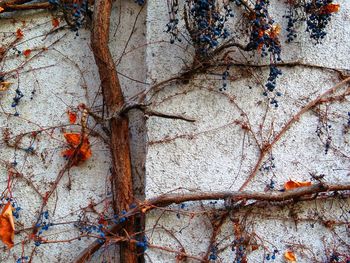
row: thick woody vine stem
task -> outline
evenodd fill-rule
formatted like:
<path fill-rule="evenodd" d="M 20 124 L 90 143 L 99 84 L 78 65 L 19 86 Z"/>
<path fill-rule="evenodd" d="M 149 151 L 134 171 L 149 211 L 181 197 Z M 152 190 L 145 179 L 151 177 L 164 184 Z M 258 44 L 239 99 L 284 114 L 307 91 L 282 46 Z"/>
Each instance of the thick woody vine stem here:
<path fill-rule="evenodd" d="M 107 113 L 114 112 L 124 104 L 124 100 L 115 65 L 112 58 L 108 45 L 109 41 L 109 31 L 112 0 L 99 0 L 95 2 L 92 31 L 91 36 L 91 45 L 99 72 L 104 100 L 106 107 Z M 128 209 L 134 198 L 133 193 L 130 156 L 129 143 L 129 138 L 128 119 L 126 115 L 109 119 L 109 125 L 111 133 L 110 144 L 112 159 L 112 183 L 113 201 L 114 209 L 117 214 L 124 210 Z M 120 251 L 120 262 L 136 262 L 136 255 L 133 244 L 122 243 Z M 125 230 L 128 234 L 132 234 L 133 230 L 133 220 L 129 220 L 125 226 Z"/>
<path fill-rule="evenodd" d="M 0 2 L 0 6 L 3 10 L 2 11 L 3 13 L 8 12 L 19 11 L 28 10 L 47 9 L 52 9 L 55 7 L 48 2 L 37 2 L 30 0 L 6 0 Z"/>
<path fill-rule="evenodd" d="M 323 183 L 319 183 L 308 187 L 303 187 L 288 191 L 282 192 L 275 192 L 271 193 L 267 192 L 245 191 L 229 191 L 207 192 L 188 193 L 170 194 L 166 194 L 149 200 L 141 205 L 141 210 L 146 209 L 148 211 L 157 207 L 163 207 L 172 204 L 177 204 L 190 201 L 219 200 L 231 200 L 231 203 L 244 200 L 245 201 L 251 200 L 256 201 L 281 202 L 289 200 L 297 200 L 308 195 L 331 192 L 342 191 L 346 191 L 350 190 L 350 184 L 340 184 L 334 185 Z M 135 211 L 131 210 L 128 214 L 136 213 L 137 209 Z"/>

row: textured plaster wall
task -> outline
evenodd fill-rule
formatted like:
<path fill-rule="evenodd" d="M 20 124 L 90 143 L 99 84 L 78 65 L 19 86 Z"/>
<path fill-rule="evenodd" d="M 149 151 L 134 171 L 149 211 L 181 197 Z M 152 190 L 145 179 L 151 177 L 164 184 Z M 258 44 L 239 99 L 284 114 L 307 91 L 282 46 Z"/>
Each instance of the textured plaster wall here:
<path fill-rule="evenodd" d="M 238 190 L 251 172 L 258 158 L 258 149 L 253 137 L 241 127 L 243 122 L 250 125 L 260 143 L 268 141 L 279 132 L 286 122 L 307 103 L 339 82 L 339 76 L 334 72 L 325 69 L 305 66 L 282 67 L 283 74 L 277 81 L 277 88 L 283 95 L 279 98 L 279 108 L 270 107 L 263 94 L 262 86 L 268 77 L 268 68 L 258 68 L 244 69 L 232 66 L 230 73 L 234 80 L 229 82 L 227 91 L 218 92 L 222 84 L 221 75 L 224 69 L 218 68 L 216 74 L 197 74 L 186 85 L 180 82 L 168 86 L 157 93 L 149 96 L 156 110 L 176 114 L 183 114 L 195 119 L 196 123 L 155 118 L 149 118 L 147 122 L 148 136 L 148 149 L 146 163 L 146 199 L 165 193 L 176 192 L 217 191 Z M 341 104 L 324 105 L 316 109 L 328 113 L 332 144 L 335 148 L 326 155 L 324 145 L 316 135 L 319 120 L 315 112 L 307 112 L 272 149 L 273 161 L 267 155 L 259 172 L 245 190 L 263 191 L 271 180 L 275 181 L 276 189 L 283 189 L 283 184 L 290 179 L 302 181 L 310 181 L 310 173 L 325 174 L 324 181 L 335 183 L 349 182 L 348 134 L 343 135 L 350 104 L 346 101 Z M 255 211 L 257 215 L 246 217 L 247 231 L 260 237 L 266 252 L 278 249 L 275 262 L 283 262 L 283 252 L 289 248 L 288 244 L 302 244 L 310 250 L 294 249 L 299 262 L 310 262 L 315 260 L 326 261 L 326 247 L 337 247 L 346 252 L 346 246 L 342 247 L 333 239 L 335 234 L 320 224 L 300 221 L 297 225 L 291 218 L 297 212 L 300 218 L 307 216 L 317 219 L 320 214 L 333 220 L 350 217 L 342 210 L 350 204 L 346 202 L 314 202 L 303 205 L 291 205 L 281 210 L 267 206 L 264 210 Z M 314 45 L 303 27 L 299 28 L 299 35 L 294 43 L 286 44 L 286 20 L 281 17 L 287 12 L 283 1 L 272 1 L 270 11 L 276 22 L 282 25 L 282 62 L 296 62 L 350 71 L 349 52 L 350 44 L 350 1 L 339 1 L 341 10 L 333 18 L 327 29 L 328 34 L 322 44 Z M 210 207 L 221 207 L 222 203 L 204 203 L 198 204 L 189 203 L 184 206 L 173 206 L 175 212 L 156 211 L 147 218 L 147 229 L 151 243 L 178 250 L 183 248 L 188 254 L 201 257 L 206 253 L 212 229 L 210 211 Z M 176 45 L 164 43 L 147 48 L 148 77 L 151 81 L 158 82 L 173 76 L 192 62 L 192 49 L 184 40 Z M 167 4 L 152 1 L 148 6 L 147 41 L 157 43 L 169 38 L 164 31 L 164 26 L 167 22 Z M 229 246 L 234 239 L 232 222 L 228 221 L 218 239 L 218 250 L 228 246 L 224 252 L 219 254 L 218 262 L 234 262 L 234 253 Z M 257 55 L 236 51 L 230 54 L 236 62 L 262 64 L 270 62 Z M 151 249 L 145 259 L 149 262 L 175 262 L 176 254 Z M 248 255 L 249 262 L 264 262 L 264 250 L 260 248 Z M 335 232 L 348 243 L 349 237 L 345 226 L 335 227 Z M 241 44 L 247 43 L 247 37 L 233 30 Z M 236 23 L 242 19 L 242 13 L 235 7 Z M 325 135 L 320 136 L 325 143 Z"/>
<path fill-rule="evenodd" d="M 30 178 L 40 193 L 44 194 L 49 190 L 57 175 L 66 162 L 60 153 L 67 147 L 62 132 L 80 132 L 80 126 L 68 124 L 67 109 L 77 107 L 80 103 L 84 103 L 97 114 L 102 114 L 102 104 L 99 77 L 91 49 L 89 28 L 80 28 L 78 36 L 69 30 L 61 30 L 56 33 L 47 35 L 52 28 L 51 22 L 52 16 L 47 12 L 29 12 L 24 14 L 2 15 L 0 19 L 0 46 L 15 38 L 14 32 L 19 28 L 23 30 L 24 37 L 16 47 L 19 51 L 32 48 L 31 59 L 17 54 L 17 50 L 11 50 L 5 62 L 0 66 L 0 72 L 5 72 L 16 67 L 26 60 L 32 60 L 17 72 L 19 74 L 6 79 L 14 83 L 9 90 L 0 93 L 0 131 L 2 139 L 7 129 L 13 142 L 18 134 L 42 130 L 34 141 L 31 136 L 24 136 L 19 145 L 21 149 L 14 150 L 1 141 L 0 152 L 0 188 L 6 190 L 9 164 L 17 161 L 15 169 L 22 174 L 24 178 Z M 90 117 L 88 121 L 92 154 L 91 159 L 67 172 L 47 205 L 50 221 L 56 224 L 42 235 L 51 240 L 66 240 L 77 237 L 79 232 L 73 223 L 79 219 L 79 210 L 93 203 L 101 203 L 95 207 L 98 212 L 104 211 L 111 197 L 110 186 L 110 155 L 108 147 L 102 139 L 106 135 Z M 126 97 L 130 97 L 138 93 L 145 83 L 144 49 L 145 40 L 144 27 L 145 8 L 139 13 L 140 7 L 132 1 L 117 1 L 113 8 L 110 43 L 112 54 L 118 66 L 121 81 Z M 35 251 L 33 262 L 71 262 L 85 248 L 95 240 L 92 238 L 83 238 L 79 241 L 40 245 Z M 15 179 L 12 188 L 13 197 L 22 209 L 16 224 L 16 229 L 30 228 L 37 217 L 37 211 L 41 204 L 41 199 L 27 184 L 25 180 Z M 134 162 L 135 188 L 140 197 L 143 193 L 143 168 L 140 164 L 144 158 L 142 118 L 139 112 L 130 112 L 132 141 L 131 145 Z M 22 246 L 20 241 L 31 234 L 31 229 L 15 235 L 15 247 L 9 252 L 0 253 L 0 262 L 14 262 L 22 256 L 30 256 L 34 247 L 34 241 Z M 11 106 L 17 84 L 24 95 L 17 108 L 19 116 L 14 116 L 15 109 Z M 87 213 L 92 221 L 97 216 L 92 213 Z M 49 49 L 37 55 L 43 47 Z M 108 256 L 113 259 L 114 249 Z M 49 45 L 59 40 L 56 44 Z"/>

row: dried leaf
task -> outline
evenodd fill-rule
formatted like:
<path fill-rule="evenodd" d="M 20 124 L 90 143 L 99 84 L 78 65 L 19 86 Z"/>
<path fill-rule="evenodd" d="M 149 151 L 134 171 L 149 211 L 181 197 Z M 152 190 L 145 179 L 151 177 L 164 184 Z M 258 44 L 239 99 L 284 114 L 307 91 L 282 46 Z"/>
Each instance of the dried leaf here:
<path fill-rule="evenodd" d="M 52 21 L 52 25 L 54 28 L 58 27 L 60 23 L 58 19 L 57 18 L 53 18 Z"/>
<path fill-rule="evenodd" d="M 279 35 L 281 31 L 281 27 L 278 23 L 277 25 L 273 25 L 269 31 L 268 30 L 268 35 L 273 39 L 277 38 Z"/>
<path fill-rule="evenodd" d="M 286 251 L 284 255 L 285 259 L 289 262 L 291 262 L 296 263 L 297 261 L 296 257 L 294 253 L 290 251 Z"/>
<path fill-rule="evenodd" d="M 69 111 L 67 112 L 70 124 L 74 124 L 76 122 L 77 118 L 77 114 L 74 112 Z"/>
<path fill-rule="evenodd" d="M 64 136 L 68 144 L 73 147 L 77 147 L 80 143 L 81 138 L 81 134 L 79 133 L 64 133 Z"/>
<path fill-rule="evenodd" d="M 311 182 L 302 182 L 290 180 L 288 181 L 284 184 L 285 191 L 286 190 L 290 190 L 301 187 L 311 186 Z"/>
<path fill-rule="evenodd" d="M 324 6 L 323 6 L 320 11 L 321 14 L 329 14 L 338 12 L 340 8 L 340 5 L 338 4 L 329 4 Z"/>
<path fill-rule="evenodd" d="M 29 49 L 27 49 L 23 51 L 23 54 L 25 57 L 29 57 L 32 51 Z"/>
<path fill-rule="evenodd" d="M 5 9 L 1 7 L 0 8 L 0 13 L 4 11 Z"/>
<path fill-rule="evenodd" d="M 14 245 L 14 233 L 15 229 L 13 216 L 12 212 L 13 208 L 10 202 L 8 202 L 3 209 L 1 214 L 0 217 L 0 238 L 4 244 L 5 244 L 9 247 L 7 248 L 12 248 Z"/>
<path fill-rule="evenodd" d="M 16 33 L 16 37 L 19 39 L 23 38 L 24 35 L 21 29 L 17 29 Z"/>
<path fill-rule="evenodd" d="M 0 85 L 0 91 L 4 91 L 8 90 L 8 88 L 14 83 L 10 82 L 1 82 Z"/>
<path fill-rule="evenodd" d="M 82 139 L 80 133 L 65 133 L 64 136 L 66 140 L 70 147 L 70 148 L 63 151 L 62 150 L 62 154 L 65 158 L 69 159 L 74 158 L 72 165 L 77 165 L 89 159 L 92 155 L 91 147 L 88 138 L 84 136 Z"/>
<path fill-rule="evenodd" d="M 259 246 L 257 245 L 251 245 L 251 251 L 255 251 L 255 250 L 259 249 Z"/>

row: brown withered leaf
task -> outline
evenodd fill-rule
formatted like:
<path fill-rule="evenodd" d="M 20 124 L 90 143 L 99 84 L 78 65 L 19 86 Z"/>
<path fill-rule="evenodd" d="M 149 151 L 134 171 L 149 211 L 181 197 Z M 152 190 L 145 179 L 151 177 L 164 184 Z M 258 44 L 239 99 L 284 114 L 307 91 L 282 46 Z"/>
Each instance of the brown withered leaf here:
<path fill-rule="evenodd" d="M 15 229 L 13 215 L 12 210 L 13 212 L 13 208 L 10 202 L 8 202 L 3 209 L 1 214 L 0 217 L 0 238 L 4 244 L 6 244 L 8 248 L 12 248 L 14 245 L 14 235 Z"/>

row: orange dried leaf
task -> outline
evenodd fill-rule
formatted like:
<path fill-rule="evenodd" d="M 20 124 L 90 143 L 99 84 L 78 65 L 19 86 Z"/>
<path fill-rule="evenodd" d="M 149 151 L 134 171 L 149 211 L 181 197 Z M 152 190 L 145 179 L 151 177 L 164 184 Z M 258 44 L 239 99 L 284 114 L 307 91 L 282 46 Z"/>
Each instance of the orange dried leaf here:
<path fill-rule="evenodd" d="M 9 247 L 7 248 L 12 248 L 14 245 L 14 233 L 15 229 L 13 216 L 12 212 L 13 208 L 10 202 L 8 202 L 3 209 L 1 214 L 0 217 L 0 238 L 4 244 L 5 244 Z"/>
<path fill-rule="evenodd" d="M 258 245 L 257 245 L 251 245 L 251 250 L 254 251 L 260 248 L 259 247 Z"/>
<path fill-rule="evenodd" d="M 23 54 L 25 57 L 29 57 L 32 51 L 29 49 L 27 49 L 23 51 Z"/>
<path fill-rule="evenodd" d="M 19 39 L 23 38 L 24 35 L 21 29 L 17 29 L 16 34 L 17 38 Z"/>
<path fill-rule="evenodd" d="M 92 153 L 90 143 L 87 137 L 83 137 L 81 140 L 81 134 L 77 133 L 65 133 L 64 136 L 67 142 L 70 146 L 70 148 L 63 151 L 62 150 L 62 154 L 65 158 L 69 159 L 74 158 L 72 165 L 77 165 L 89 159 L 92 155 Z"/>
<path fill-rule="evenodd" d="M 69 111 L 67 112 L 70 124 L 74 124 L 76 122 L 77 118 L 77 114 L 73 112 Z"/>
<path fill-rule="evenodd" d="M 0 7 L 0 13 L 4 11 L 4 8 Z"/>
<path fill-rule="evenodd" d="M 294 253 L 290 251 L 286 251 L 284 255 L 285 259 L 289 262 L 297 262 L 297 261 L 296 257 Z"/>
<path fill-rule="evenodd" d="M 58 27 L 60 23 L 58 19 L 57 18 L 53 18 L 52 21 L 52 25 L 54 28 Z"/>
<path fill-rule="evenodd" d="M 5 91 L 9 89 L 9 87 L 14 83 L 10 82 L 0 82 L 0 91 Z"/>
<path fill-rule="evenodd" d="M 77 147 L 80 143 L 81 138 L 81 134 L 79 133 L 64 133 L 64 136 L 68 144 L 70 144 L 70 146 Z"/>
<path fill-rule="evenodd" d="M 320 13 L 323 14 L 329 14 L 338 12 L 340 8 L 340 5 L 338 4 L 329 4 L 321 8 Z"/>
<path fill-rule="evenodd" d="M 269 31 L 268 30 L 268 35 L 273 39 L 277 38 L 279 35 L 281 31 L 281 26 L 277 24 L 278 25 L 273 25 Z"/>
<path fill-rule="evenodd" d="M 301 182 L 290 180 L 284 184 L 285 191 L 286 190 L 290 190 L 301 187 L 311 186 L 311 182 Z"/>
<path fill-rule="evenodd" d="M 92 156 L 92 152 L 90 146 L 90 144 L 88 140 L 85 140 L 80 149 L 81 159 L 83 161 L 87 160 L 88 159 Z"/>
<path fill-rule="evenodd" d="M 67 149 L 63 151 L 62 152 L 62 156 L 64 156 L 66 158 L 71 158 L 73 156 L 75 149 L 73 148 L 69 148 L 71 149 Z"/>

